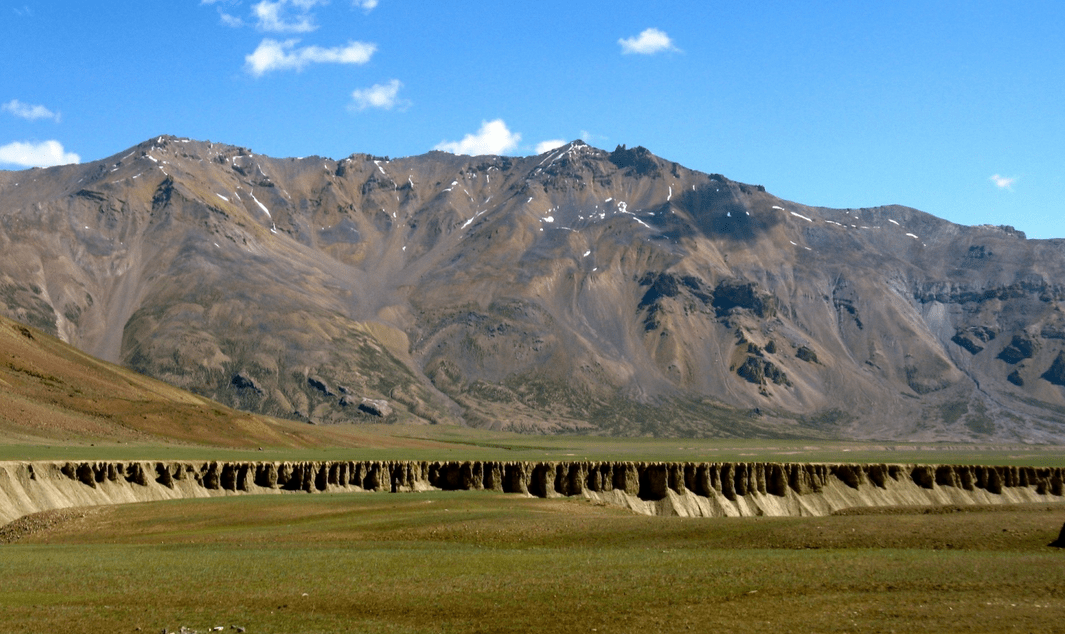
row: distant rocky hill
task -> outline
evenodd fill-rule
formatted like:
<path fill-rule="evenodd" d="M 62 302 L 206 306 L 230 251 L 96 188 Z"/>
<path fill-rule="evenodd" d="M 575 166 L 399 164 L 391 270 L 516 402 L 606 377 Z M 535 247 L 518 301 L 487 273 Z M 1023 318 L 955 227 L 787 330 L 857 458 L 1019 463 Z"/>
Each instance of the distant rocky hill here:
<path fill-rule="evenodd" d="M 438 152 L 395 160 L 379 157 L 274 159 L 228 145 L 160 136 L 100 162 L 0 174 L 0 313 L 54 334 L 87 352 L 240 409 L 321 423 L 359 420 L 449 422 L 520 431 L 680 436 L 798 436 L 927 440 L 1065 442 L 1065 241 L 1031 241 L 1010 227 L 963 227 L 904 206 L 832 210 L 783 201 L 759 187 L 684 168 L 640 148 L 596 149 L 578 141 L 536 157 L 457 156 Z"/>

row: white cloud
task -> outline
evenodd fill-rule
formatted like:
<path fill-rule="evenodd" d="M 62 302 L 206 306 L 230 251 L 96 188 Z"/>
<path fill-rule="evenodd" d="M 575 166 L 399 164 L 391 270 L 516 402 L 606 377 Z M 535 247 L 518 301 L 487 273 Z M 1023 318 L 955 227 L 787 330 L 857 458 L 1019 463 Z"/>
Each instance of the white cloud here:
<path fill-rule="evenodd" d="M 640 54 L 649 55 L 665 51 L 680 51 L 665 32 L 655 28 L 647 28 L 636 37 L 619 39 L 617 43 L 621 44 L 623 54 Z"/>
<path fill-rule="evenodd" d="M 222 24 L 229 27 L 238 28 L 253 25 L 257 30 L 270 33 L 309 33 L 319 29 L 314 8 L 330 4 L 330 0 L 261 0 L 251 5 L 248 15 L 243 17 L 227 11 L 228 7 L 238 7 L 243 4 L 243 0 L 200 0 L 201 5 L 216 5 Z M 367 14 L 379 5 L 379 0 L 350 0 L 353 7 L 363 9 Z"/>
<path fill-rule="evenodd" d="M 253 13 L 257 20 L 256 26 L 261 30 L 269 32 L 288 33 L 304 33 L 316 30 L 318 26 L 314 22 L 314 17 L 310 11 L 315 5 L 324 4 L 324 0 L 263 0 L 252 7 Z M 290 15 L 289 7 L 295 7 L 294 15 Z"/>
<path fill-rule="evenodd" d="M 1014 177 L 1005 177 L 998 174 L 994 174 L 989 179 L 1000 189 L 1012 190 L 1012 186 L 1018 180 Z"/>
<path fill-rule="evenodd" d="M 554 140 L 548 140 L 540 142 L 536 145 L 535 151 L 537 155 L 553 150 L 566 144 L 566 141 L 556 139 Z"/>
<path fill-rule="evenodd" d="M 80 163 L 80 158 L 77 154 L 66 152 L 58 141 L 50 140 L 38 143 L 28 142 L 14 142 L 0 147 L 0 163 L 7 164 L 14 164 L 26 167 L 45 167 L 76 163 Z"/>
<path fill-rule="evenodd" d="M 30 120 L 43 119 L 52 119 L 59 123 L 61 114 L 52 112 L 52 111 L 41 105 L 32 105 L 24 103 L 16 99 L 14 99 L 0 106 L 0 110 L 7 111 L 18 117 Z"/>
<path fill-rule="evenodd" d="M 223 25 L 235 28 L 241 28 L 246 24 L 243 19 L 235 15 L 226 12 L 225 7 L 239 5 L 239 0 L 201 0 L 199 5 L 220 5 L 217 10 L 221 21 Z"/>
<path fill-rule="evenodd" d="M 433 148 L 459 155 L 496 155 L 503 154 L 516 148 L 521 138 L 521 134 L 511 132 L 501 118 L 491 121 L 483 121 L 480 129 L 475 134 L 468 134 L 459 142 L 442 142 Z"/>
<path fill-rule="evenodd" d="M 589 144 L 593 145 L 597 143 L 605 142 L 609 140 L 608 136 L 593 133 L 587 130 L 580 130 L 580 139 Z"/>
<path fill-rule="evenodd" d="M 245 25 L 244 21 L 239 17 L 220 11 L 219 13 L 221 21 L 224 25 L 235 28 L 239 28 Z"/>
<path fill-rule="evenodd" d="M 271 71 L 280 70 L 301 70 L 306 66 L 313 63 L 366 64 L 376 50 L 376 44 L 351 41 L 347 46 L 330 48 L 314 46 L 295 48 L 299 40 L 293 39 L 282 42 L 267 38 L 263 40 L 254 52 L 246 56 L 246 70 L 257 77 Z"/>
<path fill-rule="evenodd" d="M 351 108 L 355 110 L 364 110 L 370 108 L 376 108 L 390 110 L 396 107 L 402 108 L 408 106 L 409 101 L 398 98 L 398 91 L 404 85 L 398 79 L 394 79 L 385 84 L 376 84 L 366 89 L 357 89 L 352 93 L 353 101 Z"/>

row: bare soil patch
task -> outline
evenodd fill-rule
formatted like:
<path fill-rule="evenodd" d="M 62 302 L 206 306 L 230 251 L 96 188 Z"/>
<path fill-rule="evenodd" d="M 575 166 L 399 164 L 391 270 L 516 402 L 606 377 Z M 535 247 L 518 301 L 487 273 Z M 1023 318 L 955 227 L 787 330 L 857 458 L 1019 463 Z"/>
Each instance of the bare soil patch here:
<path fill-rule="evenodd" d="M 90 519 L 99 515 L 113 512 L 113 507 L 101 507 L 95 506 L 49 510 L 24 516 L 0 527 L 0 545 L 14 543 L 24 539 L 47 534 L 54 531 L 71 532 L 88 525 Z"/>

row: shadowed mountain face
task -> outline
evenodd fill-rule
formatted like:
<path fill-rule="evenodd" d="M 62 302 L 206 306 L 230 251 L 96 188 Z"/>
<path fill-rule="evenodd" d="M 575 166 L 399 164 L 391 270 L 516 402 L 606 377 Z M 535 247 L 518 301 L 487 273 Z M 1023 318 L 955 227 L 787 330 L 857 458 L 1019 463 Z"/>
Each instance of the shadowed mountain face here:
<path fill-rule="evenodd" d="M 397 160 L 373 157 L 274 159 L 228 145 L 161 137 L 96 163 L 0 174 L 0 313 L 58 336 L 85 351 L 241 409 L 321 423 L 362 420 L 448 422 L 522 431 L 673 435 L 784 435 L 921 440 L 1065 441 L 1065 241 L 1029 241 L 1010 227 L 962 227 L 909 208 L 825 209 L 780 200 L 758 187 L 687 169 L 638 148 L 607 152 L 576 142 L 537 157 L 465 157 L 436 152 Z"/>

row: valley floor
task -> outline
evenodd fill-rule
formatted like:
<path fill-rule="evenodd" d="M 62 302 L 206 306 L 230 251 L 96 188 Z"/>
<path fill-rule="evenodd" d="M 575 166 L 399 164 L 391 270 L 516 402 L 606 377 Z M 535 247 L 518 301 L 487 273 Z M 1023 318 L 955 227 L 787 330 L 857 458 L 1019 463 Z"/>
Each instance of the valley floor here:
<path fill-rule="evenodd" d="M 992 508 L 880 510 L 818 518 L 685 518 L 645 516 L 579 499 L 534 499 L 495 492 L 433 492 L 411 493 L 327 493 L 313 497 L 256 496 L 173 501 L 52 511 L 20 519 L 0 530 L 1 632 L 175 632 L 181 629 L 262 632 L 942 632 L 1057 632 L 1065 622 L 1065 575 L 1061 549 L 1049 547 L 1065 521 L 1065 506 L 1054 504 L 1006 505 Z"/>

